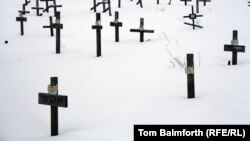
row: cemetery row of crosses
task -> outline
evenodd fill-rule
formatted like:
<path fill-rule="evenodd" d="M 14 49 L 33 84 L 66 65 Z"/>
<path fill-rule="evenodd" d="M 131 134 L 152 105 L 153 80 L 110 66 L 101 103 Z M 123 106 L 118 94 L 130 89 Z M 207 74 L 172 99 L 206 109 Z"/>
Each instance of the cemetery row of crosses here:
<path fill-rule="evenodd" d="M 58 95 L 58 77 L 51 77 L 51 83 L 48 87 L 48 93 L 39 93 L 39 104 L 51 105 L 51 136 L 55 136 L 58 135 L 58 107 L 68 107 L 68 96 Z M 53 16 L 49 16 L 49 24 L 42 27 L 50 29 L 50 36 L 54 36 L 54 28 L 56 31 L 56 53 L 59 54 L 60 52 L 60 32 L 63 28 L 63 24 L 60 23 L 60 12 L 56 9 L 62 7 L 62 5 L 57 5 L 56 0 L 40 0 L 41 2 L 45 2 L 45 8 L 39 6 L 39 0 L 36 0 L 36 6 L 31 8 L 36 11 L 36 16 L 42 16 L 44 12 L 48 13 L 51 8 L 53 9 L 53 15 L 56 17 L 55 22 L 53 22 Z M 187 54 L 187 66 L 185 70 L 187 77 L 187 98 L 195 98 L 194 68 L 194 59 L 193 61 L 194 55 L 192 54 Z M 245 46 L 238 45 L 238 34 L 237 30 L 233 30 L 233 38 L 230 45 L 224 45 L 224 51 L 228 51 L 232 52 L 232 61 L 232 65 L 237 65 L 237 52 L 245 52 Z M 182 18 L 189 18 L 193 23 L 184 23 L 184 24 L 192 26 L 193 29 L 197 28 L 204 28 L 196 23 L 195 24 L 195 19 L 204 15 L 198 15 L 199 11 L 199 2 L 203 2 L 205 7 L 207 2 L 211 2 L 211 0 L 196 0 L 196 13 L 193 6 L 191 6 L 191 14 L 187 15 Z M 96 20 L 95 25 L 92 26 L 92 29 L 96 30 L 96 34 L 97 56 L 98 57 L 102 56 L 101 47 L 101 30 L 104 28 L 101 24 L 101 13 L 96 13 Z M 23 17 L 30 12 L 26 10 L 26 6 L 30 5 L 30 1 L 26 0 L 22 6 L 22 10 L 19 10 L 19 17 L 16 17 L 16 21 L 20 22 L 21 35 L 24 35 L 24 22 L 27 22 L 27 17 Z M 112 15 L 111 8 L 111 4 L 110 0 L 101 0 L 98 2 L 95 0 L 93 0 L 93 7 L 89 10 L 97 11 L 98 6 L 102 6 L 103 10 L 103 13 L 108 12 L 110 16 Z M 148 29 L 144 29 L 144 18 L 140 19 L 139 29 L 130 29 L 130 32 L 138 32 L 140 35 L 140 42 L 144 42 L 144 33 L 154 33 L 154 30 Z M 119 14 L 116 10 L 115 17 L 114 21 L 110 22 L 110 26 L 115 27 L 115 42 L 119 42 L 119 28 L 123 27 L 123 23 L 119 21 Z M 143 4 L 142 0 L 138 0 L 136 4 L 143 8 Z M 188 2 L 191 2 L 191 0 L 180 0 L 186 7 Z M 121 0 L 118 0 L 118 7 L 121 8 Z M 157 5 L 161 1 L 157 0 Z M 228 65 L 230 65 L 231 61 L 228 61 Z M 168 4 L 171 5 L 171 0 L 170 0 Z"/>

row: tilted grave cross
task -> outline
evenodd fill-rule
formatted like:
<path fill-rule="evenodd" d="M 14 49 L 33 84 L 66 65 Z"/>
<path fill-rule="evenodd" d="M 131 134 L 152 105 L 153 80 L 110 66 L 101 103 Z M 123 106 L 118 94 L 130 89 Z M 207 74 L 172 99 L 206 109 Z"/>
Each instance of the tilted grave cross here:
<path fill-rule="evenodd" d="M 24 15 L 21 13 L 20 12 L 19 17 L 16 17 L 16 21 L 19 22 L 20 22 L 21 34 L 21 36 L 24 35 L 24 27 L 23 22 L 27 22 L 27 18 L 22 16 Z"/>
<path fill-rule="evenodd" d="M 140 42 L 144 42 L 144 33 L 154 33 L 154 30 L 145 30 L 144 27 L 144 18 L 141 18 L 140 21 L 140 25 L 139 29 L 130 29 L 130 32 L 139 32 L 140 34 Z"/>
<path fill-rule="evenodd" d="M 50 23 L 51 24 L 47 26 L 43 26 L 43 28 L 49 28 L 50 30 L 51 37 L 52 36 L 54 36 L 53 25 L 53 20 L 52 16 L 49 17 Z"/>
<path fill-rule="evenodd" d="M 56 14 L 56 18 L 55 23 L 52 24 L 52 27 L 56 29 L 56 53 L 59 54 L 60 54 L 60 42 L 61 42 L 60 38 L 61 34 L 60 30 L 63 29 L 63 24 L 60 23 L 60 12 L 57 12 Z"/>
<path fill-rule="evenodd" d="M 28 11 L 26 11 L 26 5 L 24 3 L 22 6 L 22 10 L 19 10 L 18 12 L 24 15 L 27 13 L 31 13 Z"/>
<path fill-rule="evenodd" d="M 56 77 L 51 77 L 51 81 L 49 86 L 48 84 L 48 93 L 39 93 L 38 102 L 40 104 L 46 105 L 50 105 L 51 107 L 51 136 L 57 136 L 58 134 L 58 107 L 62 107 L 67 108 L 68 106 L 68 97 L 63 95 L 58 95 L 58 78 Z"/>
<path fill-rule="evenodd" d="M 191 2 L 193 0 L 179 0 L 185 3 L 185 7 L 187 4 L 187 2 Z"/>
<path fill-rule="evenodd" d="M 211 2 L 211 0 L 200 0 L 198 1 L 203 2 L 203 3 L 205 7 L 207 2 Z"/>
<path fill-rule="evenodd" d="M 142 0 L 137 0 L 139 1 L 135 4 L 139 5 L 140 3 L 140 7 L 143 8 Z M 131 1 L 132 1 L 133 0 L 131 0 Z"/>
<path fill-rule="evenodd" d="M 102 27 L 101 22 L 101 14 L 100 13 L 96 13 L 96 21 L 95 25 L 92 26 L 92 29 L 96 29 L 96 36 L 97 50 L 97 57 L 100 57 L 101 55 L 101 31 Z"/>
<path fill-rule="evenodd" d="M 56 5 L 56 0 L 53 0 L 53 5 L 49 5 L 46 9 L 43 10 L 43 12 L 49 11 L 50 8 L 54 8 L 54 16 L 56 16 L 57 10 L 57 8 L 61 8 L 63 6 L 61 5 Z"/>
<path fill-rule="evenodd" d="M 188 18 L 192 20 L 192 24 L 184 22 L 184 24 L 188 25 L 193 26 L 193 29 L 195 29 L 195 27 L 204 28 L 202 26 L 198 25 L 195 24 L 195 19 L 198 17 L 203 17 L 203 15 L 198 15 L 194 13 L 194 9 L 192 5 L 192 13 L 188 15 L 190 16 L 185 16 L 182 18 Z"/>
<path fill-rule="evenodd" d="M 32 1 L 25 0 L 24 6 L 25 4 L 26 6 Z"/>
<path fill-rule="evenodd" d="M 32 9 L 36 10 L 36 15 L 38 16 L 42 16 L 42 14 L 40 14 L 40 10 L 41 10 L 45 9 L 43 7 L 39 7 L 39 0 L 36 0 L 36 7 L 32 7 Z"/>
<path fill-rule="evenodd" d="M 237 65 L 237 53 L 240 52 L 245 52 L 245 46 L 239 45 L 238 38 L 238 32 L 239 31 L 235 30 L 233 32 L 233 40 L 231 41 L 231 45 L 224 45 L 224 51 L 231 51 L 232 53 L 232 65 Z"/>
<path fill-rule="evenodd" d="M 192 54 L 187 54 L 187 66 L 185 70 L 185 71 L 187 75 L 187 86 L 188 94 L 188 98 L 195 98 L 195 90 L 194 75 L 194 60 L 193 62 L 194 55 Z"/>
<path fill-rule="evenodd" d="M 111 4 L 110 0 L 103 0 L 100 2 L 96 3 L 96 0 L 93 0 L 94 6 L 89 10 L 94 10 L 94 12 L 96 12 L 96 8 L 100 5 L 102 4 L 103 6 L 103 13 L 107 12 L 108 10 L 109 12 L 109 16 L 113 15 L 111 13 Z M 107 3 L 108 7 L 106 9 L 106 5 Z"/>
<path fill-rule="evenodd" d="M 46 9 L 45 7 L 46 11 L 44 11 L 48 13 L 49 11 L 49 7 L 48 9 L 49 5 L 49 2 L 54 2 L 56 0 L 39 0 L 46 3 Z"/>
<path fill-rule="evenodd" d="M 114 26 L 115 28 L 115 42 L 119 42 L 119 27 L 122 27 L 122 22 L 120 22 L 118 21 L 119 17 L 119 14 L 116 10 L 115 15 L 115 20 L 112 22 L 110 22 L 110 26 Z"/>

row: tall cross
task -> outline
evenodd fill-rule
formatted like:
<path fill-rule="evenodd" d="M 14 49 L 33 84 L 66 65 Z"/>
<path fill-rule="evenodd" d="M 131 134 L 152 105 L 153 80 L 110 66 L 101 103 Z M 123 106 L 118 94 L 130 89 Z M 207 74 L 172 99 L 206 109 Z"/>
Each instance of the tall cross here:
<path fill-rule="evenodd" d="M 56 29 L 56 53 L 59 54 L 60 54 L 60 47 L 61 39 L 60 38 L 61 34 L 60 30 L 63 29 L 63 24 L 60 23 L 60 12 L 57 12 L 56 17 L 55 23 L 52 24 L 52 27 Z"/>
<path fill-rule="evenodd" d="M 205 7 L 207 2 L 211 2 L 211 0 L 198 0 L 202 2 L 203 2 L 203 3 Z"/>
<path fill-rule="evenodd" d="M 39 7 L 39 0 L 36 0 L 36 7 L 33 7 L 31 8 L 36 10 L 36 11 L 37 16 L 41 16 L 43 15 L 39 13 L 41 9 L 42 11 L 44 8 L 43 7 Z"/>
<path fill-rule="evenodd" d="M 22 16 L 24 15 L 21 13 L 20 12 L 19 17 L 16 17 L 16 21 L 20 22 L 21 34 L 21 36 L 24 35 L 24 27 L 23 22 L 26 22 L 27 20 L 27 18 Z"/>
<path fill-rule="evenodd" d="M 179 0 L 185 3 L 185 7 L 187 4 L 187 2 L 191 2 L 193 0 Z"/>
<path fill-rule="evenodd" d="M 46 9 L 45 7 L 46 11 L 44 11 L 48 13 L 49 11 L 49 7 L 48 9 L 49 5 L 49 2 L 52 2 L 56 0 L 39 0 L 45 2 L 46 4 Z"/>
<path fill-rule="evenodd" d="M 58 95 L 58 78 L 56 77 L 51 77 L 51 81 L 49 86 L 48 84 L 48 93 L 39 93 L 38 102 L 40 104 L 46 105 L 50 105 L 51 107 L 51 136 L 57 136 L 58 134 L 58 107 L 62 107 L 67 108 L 68 106 L 68 97 L 63 95 Z"/>
<path fill-rule="evenodd" d="M 202 26 L 198 25 L 195 24 L 195 19 L 198 17 L 203 17 L 203 15 L 198 15 L 194 13 L 194 9 L 192 5 L 192 13 L 188 15 L 190 16 L 184 16 L 184 18 L 188 18 L 192 20 L 192 24 L 184 22 L 184 24 L 193 26 L 193 29 L 195 29 L 195 27 L 204 28 Z"/>
<path fill-rule="evenodd" d="M 245 52 L 245 46 L 239 45 L 237 44 L 239 44 L 238 41 L 238 32 L 239 31 L 235 30 L 233 32 L 233 40 L 231 41 L 231 45 L 224 45 L 224 51 L 231 51 L 232 53 L 232 65 L 237 65 L 237 53 L 240 52 Z"/>
<path fill-rule="evenodd" d="M 101 31 L 102 27 L 101 22 L 101 14 L 100 13 L 96 13 L 96 21 L 95 25 L 92 26 L 92 29 L 96 29 L 96 36 L 97 50 L 97 57 L 100 57 L 101 55 Z"/>
<path fill-rule="evenodd" d="M 140 25 L 139 29 L 130 29 L 130 32 L 139 32 L 140 34 L 140 42 L 144 42 L 144 33 L 154 33 L 154 30 L 145 30 L 144 27 L 144 18 L 141 18 L 140 21 Z"/>
<path fill-rule="evenodd" d="M 115 28 L 115 41 L 118 42 L 119 42 L 119 27 L 122 27 L 122 22 L 120 22 L 118 21 L 119 17 L 119 14 L 116 10 L 115 15 L 115 20 L 112 22 L 110 22 L 110 26 L 114 26 Z"/>
<path fill-rule="evenodd" d="M 51 15 L 49 18 L 50 22 L 49 26 L 43 26 L 43 28 L 50 28 L 50 32 L 51 36 L 54 36 L 53 25 L 52 27 L 53 23 L 53 19 Z"/>

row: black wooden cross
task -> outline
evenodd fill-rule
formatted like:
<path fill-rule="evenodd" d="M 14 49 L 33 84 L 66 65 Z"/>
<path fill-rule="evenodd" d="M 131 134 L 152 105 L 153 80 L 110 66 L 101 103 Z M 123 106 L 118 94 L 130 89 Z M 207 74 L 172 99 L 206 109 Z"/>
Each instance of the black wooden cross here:
<path fill-rule="evenodd" d="M 67 108 L 68 106 L 68 97 L 63 95 L 58 95 L 58 78 L 56 77 L 51 77 L 50 84 L 48 87 L 48 93 L 39 93 L 38 102 L 40 104 L 46 105 L 50 105 L 51 107 L 51 136 L 57 136 L 58 134 L 58 107 L 62 107 Z"/>
<path fill-rule="evenodd" d="M 25 0 L 24 6 L 25 4 L 26 6 L 32 1 Z"/>
<path fill-rule="evenodd" d="M 48 9 L 49 5 L 49 2 L 52 2 L 56 0 L 39 0 L 46 3 L 46 9 L 45 7 L 47 14 L 49 11 L 49 7 Z"/>
<path fill-rule="evenodd" d="M 137 0 L 139 1 L 135 4 L 139 5 L 140 3 L 140 7 L 143 8 L 142 0 Z M 134 0 L 130 0 L 132 1 Z"/>
<path fill-rule="evenodd" d="M 22 16 L 24 15 L 21 13 L 20 12 L 19 17 L 16 17 L 16 21 L 20 22 L 21 32 L 21 36 L 24 35 L 24 29 L 23 22 L 26 22 L 27 20 L 27 18 Z"/>
<path fill-rule="evenodd" d="M 194 13 L 194 9 L 192 5 L 192 13 L 188 15 L 190 16 L 184 16 L 184 18 L 188 18 L 192 20 L 192 24 L 184 22 L 184 24 L 193 26 L 193 29 L 195 29 L 195 27 L 204 28 L 202 26 L 198 25 L 195 24 L 195 20 L 197 17 L 201 17 L 204 15 L 198 15 Z"/>
<path fill-rule="evenodd" d="M 45 9 L 43 7 L 39 7 L 39 0 L 36 0 L 36 7 L 33 7 L 31 8 L 36 10 L 37 17 L 38 16 L 42 16 L 42 14 L 40 14 L 40 10 L 41 10 Z"/>
<path fill-rule="evenodd" d="M 185 3 L 185 7 L 187 4 L 187 2 L 191 2 L 193 0 L 179 0 Z"/>
<path fill-rule="evenodd" d="M 22 6 L 22 10 L 19 10 L 18 12 L 24 15 L 27 13 L 31 13 L 28 11 L 26 11 L 26 5 L 24 3 Z"/>
<path fill-rule="evenodd" d="M 63 29 L 63 24 L 60 23 L 60 12 L 57 12 L 56 14 L 56 18 L 55 23 L 52 24 L 52 27 L 56 29 L 56 53 L 59 54 L 60 54 L 60 45 L 61 41 L 60 38 L 61 34 L 60 30 Z"/>
<path fill-rule="evenodd" d="M 198 0 L 202 2 L 203 2 L 203 3 L 205 7 L 207 2 L 211 2 L 211 0 Z"/>
<path fill-rule="evenodd" d="M 194 75 L 194 60 L 193 62 L 194 55 L 192 54 L 187 54 L 187 66 L 185 70 L 187 75 L 187 84 L 188 94 L 188 98 L 195 98 L 195 90 Z"/>
<path fill-rule="evenodd" d="M 53 3 L 53 5 L 49 5 L 46 9 L 43 10 L 43 12 L 49 11 L 50 8 L 54 8 L 54 16 L 56 16 L 57 10 L 57 8 L 61 8 L 63 6 L 61 5 L 56 5 L 56 0 L 54 0 Z"/>
<path fill-rule="evenodd" d="M 139 29 L 130 29 L 130 32 L 139 32 L 140 34 L 140 42 L 144 42 L 144 33 L 154 33 L 154 30 L 145 30 L 144 27 L 144 18 L 141 18 L 140 21 L 140 25 Z"/>
<path fill-rule="evenodd" d="M 101 31 L 102 27 L 101 22 L 101 14 L 100 13 L 96 13 L 96 24 L 92 26 L 92 29 L 96 29 L 96 36 L 97 50 L 97 57 L 100 57 L 101 55 Z"/>
<path fill-rule="evenodd" d="M 245 46 L 239 45 L 238 44 L 238 32 L 239 31 L 235 30 L 233 32 L 233 40 L 231 41 L 231 45 L 224 45 L 224 51 L 231 51 L 232 53 L 232 65 L 237 65 L 237 52 L 245 52 Z"/>
<path fill-rule="evenodd" d="M 112 22 L 110 22 L 110 26 L 114 26 L 115 28 L 115 42 L 119 42 L 119 27 L 122 27 L 122 22 L 120 22 L 118 21 L 119 17 L 119 14 L 116 10 L 115 15 L 115 20 Z"/>
<path fill-rule="evenodd" d="M 94 10 L 94 12 L 96 12 L 96 8 L 100 5 L 102 4 L 103 6 L 103 13 L 107 12 L 108 10 L 109 12 L 109 16 L 113 15 L 111 13 L 111 4 L 110 0 L 103 0 L 100 2 L 96 3 L 96 0 L 93 0 L 94 6 L 89 10 Z M 106 9 L 106 5 L 107 3 L 108 7 Z"/>
<path fill-rule="evenodd" d="M 50 32 L 51 36 L 54 36 L 53 28 L 52 24 L 53 26 L 53 20 L 52 16 L 49 17 L 50 23 L 48 26 L 43 26 L 43 28 L 50 28 Z"/>

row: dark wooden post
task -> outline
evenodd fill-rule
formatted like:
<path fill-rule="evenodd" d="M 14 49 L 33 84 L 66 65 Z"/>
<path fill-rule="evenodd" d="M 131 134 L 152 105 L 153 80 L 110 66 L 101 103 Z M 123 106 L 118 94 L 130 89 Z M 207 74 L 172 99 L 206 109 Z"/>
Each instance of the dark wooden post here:
<path fill-rule="evenodd" d="M 97 57 L 100 57 L 101 55 L 101 31 L 102 27 L 101 22 L 101 14 L 100 13 L 96 13 L 96 24 L 92 26 L 92 29 L 96 29 L 96 36 L 97 50 Z"/>
<path fill-rule="evenodd" d="M 121 0 L 118 0 L 118 8 L 122 7 L 121 6 Z"/>
<path fill-rule="evenodd" d="M 157 0 L 157 4 L 159 4 L 159 0 Z"/>
<path fill-rule="evenodd" d="M 192 54 L 187 54 L 187 69 L 186 67 L 187 80 L 188 94 L 188 98 L 195 98 L 195 89 L 194 74 L 194 60 L 193 62 L 194 55 Z"/>
<path fill-rule="evenodd" d="M 96 11 L 96 0 L 93 0 L 94 7 L 93 8 L 95 13 Z"/>
<path fill-rule="evenodd" d="M 27 18 L 22 16 L 24 15 L 21 13 L 20 12 L 19 17 L 16 17 L 16 21 L 20 22 L 21 34 L 21 36 L 24 35 L 24 27 L 23 22 L 26 22 L 27 20 Z"/>
<path fill-rule="evenodd" d="M 196 0 L 196 13 L 199 13 L 199 0 Z"/>
<path fill-rule="evenodd" d="M 50 28 L 50 32 L 51 36 L 54 36 L 53 27 L 53 20 L 52 16 L 49 17 L 50 23 L 50 25 L 48 26 L 43 26 L 43 28 Z"/>
<path fill-rule="evenodd" d="M 237 65 L 237 51 L 233 51 L 232 54 L 232 65 Z M 237 30 L 233 30 L 233 39 L 232 44 L 237 45 L 233 43 L 234 41 L 238 42 L 238 31 Z M 237 44 L 238 46 L 238 43 Z"/>
<path fill-rule="evenodd" d="M 58 134 L 58 107 L 56 106 L 51 106 L 51 136 L 57 136 Z M 56 77 L 51 77 L 51 81 L 50 84 L 52 87 L 56 87 L 57 88 L 57 92 L 54 92 L 54 95 L 58 95 L 58 78 Z"/>
<path fill-rule="evenodd" d="M 140 30 L 144 30 L 144 18 L 140 18 Z M 140 32 L 140 42 L 144 42 L 144 32 Z"/>
<path fill-rule="evenodd" d="M 60 12 L 57 12 L 56 15 L 56 20 L 54 24 L 53 23 L 53 28 L 57 29 L 56 30 L 56 53 L 59 54 L 60 54 L 60 42 L 61 42 L 60 38 L 61 34 L 60 36 L 61 33 L 60 30 L 63 29 L 63 24 L 60 23 Z"/>

